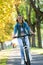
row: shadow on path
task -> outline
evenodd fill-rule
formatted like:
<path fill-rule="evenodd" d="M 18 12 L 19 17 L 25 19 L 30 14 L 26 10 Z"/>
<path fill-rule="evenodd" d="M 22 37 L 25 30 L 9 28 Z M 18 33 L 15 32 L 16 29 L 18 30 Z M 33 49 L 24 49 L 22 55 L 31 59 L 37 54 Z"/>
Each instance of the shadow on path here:
<path fill-rule="evenodd" d="M 11 58 L 13 59 L 8 59 L 7 65 L 21 65 L 21 59 L 19 58 Z"/>
<path fill-rule="evenodd" d="M 42 55 L 36 54 L 38 55 L 32 55 L 33 59 L 32 60 L 31 65 L 43 65 L 43 55 Z"/>
<path fill-rule="evenodd" d="M 19 49 L 13 49 L 8 57 L 8 59 L 6 65 L 21 65 L 21 60 L 20 53 Z"/>

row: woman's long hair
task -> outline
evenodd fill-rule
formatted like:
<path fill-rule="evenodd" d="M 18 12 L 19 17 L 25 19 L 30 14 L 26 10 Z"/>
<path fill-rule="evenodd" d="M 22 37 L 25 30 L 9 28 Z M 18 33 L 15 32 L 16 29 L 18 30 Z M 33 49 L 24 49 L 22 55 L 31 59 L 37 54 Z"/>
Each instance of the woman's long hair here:
<path fill-rule="evenodd" d="M 24 22 L 23 17 L 23 16 L 19 15 L 17 15 L 22 17 L 22 22 Z M 18 18 L 16 19 L 17 23 L 19 23 L 18 20 Z"/>

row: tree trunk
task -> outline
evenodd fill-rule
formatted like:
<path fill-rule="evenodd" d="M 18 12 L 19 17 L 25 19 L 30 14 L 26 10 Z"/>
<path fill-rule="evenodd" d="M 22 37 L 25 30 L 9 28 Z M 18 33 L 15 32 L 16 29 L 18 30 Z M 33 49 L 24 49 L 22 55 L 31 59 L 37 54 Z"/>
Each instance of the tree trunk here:
<path fill-rule="evenodd" d="M 36 47 L 35 40 L 35 35 L 33 35 L 32 38 L 32 47 Z M 32 25 L 32 31 L 35 32 L 35 25 L 36 24 Z"/>
<path fill-rule="evenodd" d="M 38 47 L 41 48 L 42 47 L 41 42 L 41 37 L 40 26 L 40 17 L 42 17 L 43 19 L 43 12 L 40 11 L 39 5 L 37 5 L 39 7 L 36 7 L 34 1 L 36 0 L 32 1 L 34 0 L 30 0 L 30 3 L 36 13 L 36 17 L 37 21 L 35 22 L 37 22 L 37 26 L 35 27 L 37 27 L 37 31 L 38 41 Z M 38 3 L 39 4 L 39 1 L 37 1 Z"/>
<path fill-rule="evenodd" d="M 28 24 L 31 28 L 31 18 L 30 20 L 31 12 L 31 4 L 29 9 L 27 5 L 26 8 L 26 9 L 27 21 Z M 29 37 L 30 47 L 31 45 L 31 38 Z"/>
<path fill-rule="evenodd" d="M 37 31 L 38 43 L 38 47 L 41 48 L 42 48 L 41 37 L 40 25 L 40 18 L 37 14 L 36 19 L 37 17 L 37 24 L 36 25 Z"/>
<path fill-rule="evenodd" d="M 3 51 L 4 47 L 2 41 L 1 44 L 1 48 Z"/>
<path fill-rule="evenodd" d="M 17 5 L 15 5 L 18 16 L 20 13 Z"/>

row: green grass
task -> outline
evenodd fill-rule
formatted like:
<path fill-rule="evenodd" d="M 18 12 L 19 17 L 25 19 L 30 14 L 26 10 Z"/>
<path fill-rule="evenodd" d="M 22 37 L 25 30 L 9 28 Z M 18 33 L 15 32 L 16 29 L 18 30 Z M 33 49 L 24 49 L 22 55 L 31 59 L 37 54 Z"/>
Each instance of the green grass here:
<path fill-rule="evenodd" d="M 0 51 L 0 65 L 6 65 L 6 63 L 8 59 L 9 55 L 12 50 L 13 49 L 5 49 L 7 50 Z"/>
<path fill-rule="evenodd" d="M 31 48 L 31 52 L 35 54 L 43 54 L 43 48 L 37 48 L 33 47 L 35 48 Z"/>
<path fill-rule="evenodd" d="M 31 50 L 43 50 L 43 48 L 39 48 L 35 47 L 37 48 L 33 47 L 32 46 Z"/>
<path fill-rule="evenodd" d="M 0 65 L 6 65 L 7 59 L 8 58 L 4 58 L 0 60 Z"/>

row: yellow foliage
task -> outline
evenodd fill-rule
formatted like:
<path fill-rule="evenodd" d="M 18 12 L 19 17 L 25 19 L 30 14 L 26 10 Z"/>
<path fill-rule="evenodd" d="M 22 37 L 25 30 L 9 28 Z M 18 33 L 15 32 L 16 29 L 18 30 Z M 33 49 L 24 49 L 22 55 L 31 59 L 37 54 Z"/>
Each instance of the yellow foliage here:
<path fill-rule="evenodd" d="M 14 4 L 17 5 L 21 4 L 21 0 L 15 0 L 17 1 L 14 0 Z"/>
<path fill-rule="evenodd" d="M 15 7 L 15 3 L 18 5 L 20 2 L 20 0 L 15 0 L 17 1 L 13 0 L 0 0 L 0 42 L 4 42 L 6 40 L 10 40 L 11 38 L 10 34 L 12 33 L 13 27 L 13 26 L 15 23 L 16 18 L 17 14 Z"/>
<path fill-rule="evenodd" d="M 17 14 L 15 6 L 15 4 L 18 5 L 21 3 L 21 0 L 0 0 L 0 42 L 4 42 L 6 40 L 10 40 L 11 38 L 11 34 L 13 29 L 13 25 L 17 22 L 15 22 Z"/>

